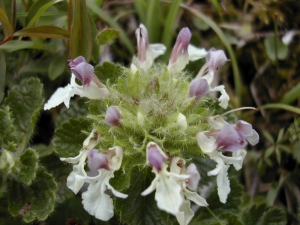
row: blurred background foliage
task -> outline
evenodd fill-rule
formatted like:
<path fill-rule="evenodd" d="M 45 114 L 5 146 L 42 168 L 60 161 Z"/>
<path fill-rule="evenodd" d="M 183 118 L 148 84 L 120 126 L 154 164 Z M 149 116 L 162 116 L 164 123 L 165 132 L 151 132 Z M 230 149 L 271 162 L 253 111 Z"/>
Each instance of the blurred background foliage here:
<path fill-rule="evenodd" d="M 261 137 L 259 144 L 249 149 L 242 171 L 238 176 L 250 201 L 265 202 L 270 206 L 275 205 L 284 209 L 287 214 L 288 224 L 300 224 L 299 214 L 300 210 L 300 92 L 300 13 L 300 2 L 296 0 L 175 0 L 171 1 L 167 0 L 57 0 L 0 0 L 0 19 L 2 23 L 0 37 L 0 102 L 6 97 L 9 90 L 26 78 L 35 77 L 41 80 L 44 90 L 43 96 L 47 100 L 57 88 L 69 83 L 70 75 L 66 61 L 81 54 L 95 66 L 106 61 L 113 61 L 128 66 L 135 51 L 135 30 L 141 22 L 148 28 L 150 43 L 164 43 L 168 49 L 165 55 L 157 60 L 167 62 L 178 32 L 183 27 L 189 27 L 193 35 L 191 43 L 198 47 L 224 49 L 230 61 L 219 72 L 219 82 L 225 85 L 233 107 L 250 106 L 258 107 L 258 111 L 243 111 L 238 114 L 239 118 L 251 123 Z M 57 205 L 55 211 L 46 222 L 50 224 L 79 224 L 83 221 L 88 221 L 92 224 L 118 224 L 118 217 L 108 223 L 96 221 L 83 210 L 79 199 L 71 200 L 72 193 L 66 188 L 65 181 L 72 168 L 61 163 L 53 151 L 52 141 L 54 130 L 70 118 L 81 118 L 87 112 L 81 99 L 75 99 L 68 111 L 62 106 L 46 111 L 41 111 L 30 145 L 39 153 L 40 162 L 55 178 L 58 185 L 57 193 Z M 187 69 L 195 76 L 205 61 L 189 63 Z M 76 213 L 67 217 L 59 215 L 60 210 L 70 210 Z"/>

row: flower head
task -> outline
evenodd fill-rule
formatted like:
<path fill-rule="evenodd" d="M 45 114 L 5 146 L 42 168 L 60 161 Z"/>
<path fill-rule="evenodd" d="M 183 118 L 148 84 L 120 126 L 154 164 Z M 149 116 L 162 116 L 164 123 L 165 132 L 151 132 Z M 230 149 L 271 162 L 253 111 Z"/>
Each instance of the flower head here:
<path fill-rule="evenodd" d="M 118 106 L 111 106 L 107 109 L 105 119 L 106 124 L 110 125 L 111 126 L 120 126 L 120 120 L 122 117 L 120 112 Z"/>

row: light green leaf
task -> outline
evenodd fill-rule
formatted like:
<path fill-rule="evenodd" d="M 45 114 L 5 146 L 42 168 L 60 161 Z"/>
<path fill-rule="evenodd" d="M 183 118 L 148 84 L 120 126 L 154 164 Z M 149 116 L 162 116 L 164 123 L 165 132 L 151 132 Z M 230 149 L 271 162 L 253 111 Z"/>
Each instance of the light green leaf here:
<path fill-rule="evenodd" d="M 63 29 L 55 26 L 45 25 L 44 26 L 40 26 L 25 28 L 14 33 L 14 36 L 26 36 L 33 37 L 50 38 L 69 39 L 69 35 L 70 37 L 69 31 Z"/>
<path fill-rule="evenodd" d="M 80 0 L 82 1 L 72 1 L 72 5 L 73 9 L 72 14 L 72 22 L 70 34 L 70 44 L 71 56 L 73 59 L 79 56 L 83 56 L 88 62 L 90 60 L 92 51 L 92 43 L 91 30 L 89 18 L 85 0 Z"/>
<path fill-rule="evenodd" d="M 5 83 L 6 66 L 5 56 L 2 50 L 0 50 L 0 69 L 1 67 L 0 74 L 0 103 L 1 103 L 4 97 Z"/>
<path fill-rule="evenodd" d="M 295 85 L 295 86 L 288 90 L 286 92 L 283 96 L 279 102 L 282 103 L 289 104 L 296 100 L 300 98 L 300 81 L 299 83 Z"/>
<path fill-rule="evenodd" d="M 87 135 L 82 133 L 82 131 L 87 131 L 90 133 L 92 129 L 90 127 L 91 125 L 89 120 L 81 118 L 82 119 L 77 120 L 75 119 L 71 119 L 67 122 L 62 124 L 61 128 L 56 129 L 55 133 L 55 137 L 53 142 L 55 147 L 55 151 L 62 157 L 73 157 L 79 154 L 79 152 L 82 148 L 83 144 L 83 142 L 87 137 Z"/>
<path fill-rule="evenodd" d="M 282 40 L 277 37 L 273 36 L 269 36 L 264 39 L 264 43 L 266 50 L 266 52 L 269 58 L 274 61 L 277 59 L 281 59 L 282 60 L 286 58 L 288 53 L 288 46 L 283 43 Z"/>
<path fill-rule="evenodd" d="M 283 128 L 281 129 L 280 129 L 276 143 L 279 143 L 281 140 L 284 134 L 284 128 Z"/>
<path fill-rule="evenodd" d="M 275 150 L 276 154 L 276 158 L 279 165 L 281 162 L 281 153 L 278 147 L 276 147 Z"/>
<path fill-rule="evenodd" d="M 0 128 L 1 126 L 0 133 L 0 146 L 2 146 L 6 148 L 7 150 L 7 146 L 11 143 L 13 143 L 17 142 L 17 139 L 13 133 L 14 129 L 13 120 L 11 117 L 8 106 L 3 109 L 5 110 L 0 109 Z"/>
<path fill-rule="evenodd" d="M 264 135 L 266 139 L 272 143 L 274 143 L 274 140 L 270 133 L 267 131 L 263 131 L 263 135 Z"/>
<path fill-rule="evenodd" d="M 55 0 L 37 0 L 32 6 L 29 11 L 26 19 L 26 23 L 28 28 L 32 26 L 43 14 L 48 8 L 54 4 Z"/>
<path fill-rule="evenodd" d="M 48 216 L 54 209 L 55 202 L 56 198 L 55 191 L 57 186 L 51 175 L 45 171 L 44 167 L 39 167 L 37 172 L 36 177 L 31 186 L 27 186 L 18 182 L 14 179 L 9 179 L 7 185 L 7 191 L 9 207 L 8 208 L 9 212 L 14 216 L 22 215 L 25 222 L 30 222 L 36 219 L 41 220 L 45 220 Z"/>
<path fill-rule="evenodd" d="M 270 146 L 265 152 L 264 158 L 267 159 L 265 158 L 269 158 L 269 156 L 273 153 L 274 149 L 274 146 Z"/>
<path fill-rule="evenodd" d="M 58 55 L 58 56 L 54 58 L 54 59 L 51 63 L 48 69 L 48 75 L 50 79 L 50 80 L 54 80 L 59 77 L 59 76 L 63 74 L 63 73 L 67 67 L 67 61 L 65 56 L 63 55 Z"/>
<path fill-rule="evenodd" d="M 17 132 L 16 136 L 19 136 L 20 142 L 18 148 L 22 150 L 24 149 L 31 137 L 41 108 L 43 104 L 42 89 L 42 85 L 37 78 L 32 78 L 28 79 L 24 79 L 19 86 L 15 86 L 10 92 L 9 90 L 8 96 L 5 101 L 5 104 L 9 106 L 12 116 L 14 119 L 15 129 Z"/>
<path fill-rule="evenodd" d="M 106 28 L 102 31 L 101 31 L 97 37 L 97 42 L 99 45 L 103 45 L 108 44 L 118 37 L 120 33 L 120 32 L 121 31 L 110 28 Z"/>
<path fill-rule="evenodd" d="M 39 158 L 34 149 L 28 149 L 20 156 L 19 161 L 15 166 L 14 165 L 13 171 L 21 182 L 25 183 L 26 185 L 30 185 L 35 178 L 36 176 L 36 172 L 38 165 L 38 160 Z"/>

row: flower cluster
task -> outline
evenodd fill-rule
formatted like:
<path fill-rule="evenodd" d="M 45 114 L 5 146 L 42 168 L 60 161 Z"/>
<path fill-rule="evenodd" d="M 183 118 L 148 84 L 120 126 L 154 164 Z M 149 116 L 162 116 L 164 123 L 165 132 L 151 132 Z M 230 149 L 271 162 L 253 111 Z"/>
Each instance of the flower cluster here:
<path fill-rule="evenodd" d="M 228 123 L 223 119 L 224 115 L 213 115 L 215 104 L 214 98 L 210 93 L 218 90 L 221 94 L 217 101 L 222 108 L 227 109 L 229 97 L 223 85 L 212 87 L 213 80 L 217 73 L 218 69 L 228 61 L 224 51 L 211 48 L 208 52 L 190 45 L 191 33 L 188 28 L 184 28 L 180 31 L 167 66 L 153 63 L 156 58 L 167 50 L 163 44 L 149 44 L 147 29 L 142 24 L 136 29 L 137 45 L 137 54 L 133 58 L 130 69 L 123 67 L 123 77 L 119 77 L 117 84 L 102 84 L 94 72 L 93 66 L 87 63 L 84 58 L 80 56 L 70 61 L 69 66 L 72 72 L 71 83 L 64 88 L 59 88 L 45 105 L 43 109 L 49 109 L 58 105 L 63 102 L 68 108 L 70 98 L 76 94 L 90 99 L 89 104 L 93 105 L 89 118 L 95 121 L 94 128 L 90 134 L 85 140 L 78 156 L 74 158 L 61 158 L 61 160 L 73 164 L 73 170 L 67 179 L 67 185 L 76 195 L 81 189 L 84 208 L 92 215 L 101 220 L 109 220 L 114 214 L 113 196 L 126 200 L 128 195 L 120 192 L 126 192 L 134 174 L 130 172 L 134 168 L 147 175 L 150 168 L 155 176 L 147 189 L 142 192 L 140 197 L 146 196 L 155 191 L 155 198 L 158 208 L 175 216 L 180 225 L 184 225 L 189 223 L 195 214 L 191 208 L 191 201 L 199 206 L 208 206 L 207 201 L 198 194 L 198 187 L 200 176 L 196 164 L 187 160 L 193 157 L 208 157 L 216 162 L 216 168 L 208 172 L 208 176 L 216 176 L 219 197 L 221 202 L 225 203 L 230 192 L 230 183 L 227 175 L 229 166 L 233 165 L 237 171 L 241 168 L 246 153 L 245 148 L 248 142 L 252 145 L 258 144 L 259 136 L 249 123 L 240 120 L 233 124 Z M 192 82 L 183 70 L 189 61 L 197 60 L 205 57 L 206 62 Z M 128 185 L 121 186 L 117 191 L 110 183 L 110 178 L 119 179 L 124 175 L 128 176 Z M 82 189 L 84 182 L 89 184 L 87 190 Z M 83 84 L 81 86 L 75 82 L 75 77 Z M 86 162 L 90 171 L 84 170 Z M 228 151 L 231 155 L 223 155 Z"/>

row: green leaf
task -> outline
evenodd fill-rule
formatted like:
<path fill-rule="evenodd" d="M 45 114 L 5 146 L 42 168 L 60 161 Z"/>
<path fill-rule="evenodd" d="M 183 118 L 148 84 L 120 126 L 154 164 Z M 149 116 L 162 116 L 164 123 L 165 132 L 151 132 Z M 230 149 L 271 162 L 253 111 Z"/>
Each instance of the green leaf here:
<path fill-rule="evenodd" d="M 19 86 L 15 86 L 10 92 L 9 90 L 8 96 L 5 101 L 5 105 L 9 105 L 12 115 L 14 119 L 15 129 L 18 133 L 16 135 L 20 137 L 19 149 L 24 149 L 30 139 L 32 134 L 41 108 L 43 103 L 42 92 L 42 85 L 39 80 L 40 79 L 34 78 L 24 79 Z"/>
<path fill-rule="evenodd" d="M 101 81 L 102 83 L 106 83 L 108 79 L 111 83 L 115 83 L 118 79 L 118 78 L 122 76 L 123 72 L 122 66 L 108 62 L 104 62 L 101 66 L 96 66 L 94 72 Z"/>
<path fill-rule="evenodd" d="M 4 43 L 6 44 L 0 45 L 0 49 L 4 50 L 6 52 L 11 52 L 20 50 L 25 49 L 40 49 L 38 50 L 44 49 L 44 48 L 43 44 L 37 42 L 29 41 L 15 40 L 11 40 L 11 41 Z"/>
<path fill-rule="evenodd" d="M 281 162 L 281 153 L 278 147 L 275 148 L 276 158 L 279 165 Z"/>
<path fill-rule="evenodd" d="M 6 14 L 6 13 L 3 8 L 0 8 L 0 20 L 2 24 L 3 34 L 4 32 L 5 39 L 9 38 L 13 33 L 14 32 L 13 29 L 12 25 L 9 20 Z"/>
<path fill-rule="evenodd" d="M 131 179 L 132 178 L 130 186 L 126 193 L 129 196 L 125 199 L 116 199 L 116 208 L 120 213 L 120 222 L 125 223 L 139 225 L 148 225 L 153 224 L 158 225 L 171 224 L 166 221 L 167 213 L 162 211 L 157 208 L 157 204 L 154 198 L 154 191 L 152 194 L 145 196 L 141 196 L 141 194 L 150 184 L 152 180 L 153 176 L 149 176 L 151 171 L 148 169 L 140 170 L 136 167 L 132 173 Z"/>
<path fill-rule="evenodd" d="M 37 144 L 39 145 L 34 145 L 33 147 L 37 153 L 39 157 L 40 158 L 45 157 L 53 153 L 54 152 L 54 148 L 53 145 L 50 145 L 48 146 L 44 144 Z"/>
<path fill-rule="evenodd" d="M 51 63 L 48 69 L 48 73 L 50 80 L 54 80 L 59 77 L 59 76 L 63 74 L 63 73 L 67 67 L 67 63 L 66 58 L 64 55 L 60 55 L 56 57 L 55 57 L 53 61 Z"/>
<path fill-rule="evenodd" d="M 43 26 L 37 26 L 33 27 L 25 28 L 14 33 L 14 36 L 26 36 L 33 37 L 50 38 L 69 39 L 70 36 L 69 31 L 66 30 L 55 26 L 45 25 Z"/>
<path fill-rule="evenodd" d="M 1 67 L 0 74 L 0 103 L 1 103 L 4 97 L 5 85 L 5 79 L 6 69 L 6 65 L 5 56 L 2 50 L 0 50 L 0 69 Z"/>
<path fill-rule="evenodd" d="M 55 137 L 53 142 L 55 147 L 55 151 L 61 156 L 66 157 L 73 157 L 79 154 L 79 152 L 82 148 L 83 142 L 87 137 L 87 135 L 82 133 L 81 131 L 91 131 L 91 124 L 89 120 L 81 118 L 81 119 L 77 120 L 75 119 L 71 119 L 67 122 L 62 124 L 61 128 L 56 129 L 55 133 Z"/>
<path fill-rule="evenodd" d="M 274 140 L 270 133 L 267 131 L 263 131 L 263 135 L 264 135 L 266 139 L 272 143 L 274 143 Z"/>
<path fill-rule="evenodd" d="M 274 146 L 270 146 L 265 152 L 264 158 L 266 159 L 267 158 L 272 154 L 274 150 Z"/>
<path fill-rule="evenodd" d="M 101 31 L 97 37 L 97 42 L 99 45 L 103 45 L 108 44 L 118 37 L 120 33 L 120 31 L 115 29 L 110 28 L 106 28 L 102 31 Z"/>
<path fill-rule="evenodd" d="M 300 163 L 300 141 L 297 141 L 294 145 L 292 149 L 292 153 L 293 157 L 298 163 L 299 165 Z"/>
<path fill-rule="evenodd" d="M 262 220 L 262 225 L 286 225 L 287 223 L 286 217 L 286 213 L 281 209 L 277 207 L 271 207 L 269 210 L 264 212 Z"/>
<path fill-rule="evenodd" d="M 73 10 L 72 13 L 73 19 L 72 17 L 72 22 L 70 34 L 71 35 L 70 40 L 70 44 L 71 56 L 73 59 L 79 56 L 83 56 L 86 60 L 87 61 L 89 61 L 91 56 L 92 50 L 92 43 L 91 30 L 89 18 L 85 0 L 80 0 L 82 1 L 72 1 Z"/>
<path fill-rule="evenodd" d="M 16 24 L 16 0 L 7 1 L 3 0 L 0 0 L 0 7 L 4 10 L 6 14 L 8 19 L 12 25 L 13 30 L 14 29 Z"/>
<path fill-rule="evenodd" d="M 37 0 L 31 7 L 28 13 L 26 20 L 27 27 L 31 27 L 43 14 L 48 8 L 54 4 L 55 0 Z"/>
<path fill-rule="evenodd" d="M 280 129 L 276 143 L 279 143 L 281 140 L 284 134 L 284 128 L 283 128 L 281 129 Z"/>
<path fill-rule="evenodd" d="M 14 179 L 9 179 L 7 186 L 7 193 L 9 205 L 8 209 L 10 213 L 14 216 L 23 215 L 23 220 L 26 222 L 30 222 L 36 219 L 41 220 L 45 220 L 48 216 L 54 209 L 55 202 L 56 198 L 55 191 L 57 186 L 52 177 L 49 173 L 47 173 L 43 167 L 39 167 L 37 172 L 36 177 L 31 186 L 27 186 L 19 182 Z"/>
<path fill-rule="evenodd" d="M 290 89 L 285 92 L 285 93 L 279 102 L 282 103 L 289 104 L 296 100 L 300 98 L 300 81 L 299 83 Z"/>
<path fill-rule="evenodd" d="M 274 61 L 277 59 L 281 59 L 282 60 L 286 58 L 288 53 L 288 46 L 283 43 L 282 40 L 277 37 L 273 36 L 269 36 L 264 39 L 264 43 L 266 50 L 266 52 L 269 58 Z"/>
<path fill-rule="evenodd" d="M 21 182 L 25 183 L 26 185 L 30 185 L 35 178 L 36 176 L 36 172 L 38 165 L 38 160 L 39 158 L 35 150 L 31 149 L 27 149 L 20 157 L 19 162 L 14 166 L 13 171 Z"/>
<path fill-rule="evenodd" d="M 238 216 L 238 215 L 231 213 L 225 212 L 221 214 L 219 218 L 222 220 L 226 221 L 228 223 L 226 224 L 233 225 L 244 225 L 240 220 Z"/>

